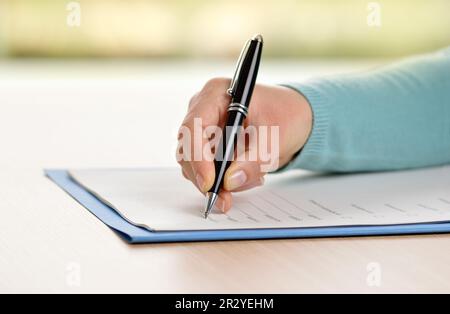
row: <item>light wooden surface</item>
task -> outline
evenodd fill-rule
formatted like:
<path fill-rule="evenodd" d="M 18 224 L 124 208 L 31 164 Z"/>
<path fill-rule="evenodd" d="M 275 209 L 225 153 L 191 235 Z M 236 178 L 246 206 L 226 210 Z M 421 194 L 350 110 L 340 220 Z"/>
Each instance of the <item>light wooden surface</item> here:
<path fill-rule="evenodd" d="M 87 64 L 0 64 L 0 250 L 0 292 L 162 292 L 262 293 L 276 292 L 450 292 L 450 235 L 356 238 L 312 239 L 174 244 L 130 246 L 121 241 L 114 233 L 43 176 L 43 168 L 88 167 L 135 167 L 175 165 L 173 159 L 176 131 L 189 97 L 211 75 L 227 75 L 234 65 L 225 63 L 218 67 L 212 64 L 163 64 L 158 66 L 141 64 L 85 65 Z M 282 64 L 266 65 L 262 80 L 272 82 L 291 79 L 299 79 L 318 73 L 338 72 L 348 68 L 359 68 L 363 65 L 302 63 L 296 65 Z M 379 286 L 371 286 L 374 272 L 367 269 L 374 265 L 378 270 Z M 174 84 L 179 92 L 171 92 Z"/>

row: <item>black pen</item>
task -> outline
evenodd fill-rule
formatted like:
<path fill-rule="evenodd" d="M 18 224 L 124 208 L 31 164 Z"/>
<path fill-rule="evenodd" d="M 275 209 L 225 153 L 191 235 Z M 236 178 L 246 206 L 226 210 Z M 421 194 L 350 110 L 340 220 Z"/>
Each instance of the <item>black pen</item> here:
<path fill-rule="evenodd" d="M 230 86 L 227 92 L 231 97 L 231 101 L 228 110 L 227 122 L 222 132 L 222 137 L 215 156 L 215 181 L 212 188 L 208 191 L 205 209 L 205 217 L 207 219 L 216 202 L 219 196 L 219 193 L 223 185 L 224 176 L 234 157 L 236 143 L 245 118 L 247 117 L 251 98 L 257 77 L 263 44 L 263 39 L 261 35 L 257 35 L 247 42 L 242 51 L 238 61 L 235 73 Z"/>

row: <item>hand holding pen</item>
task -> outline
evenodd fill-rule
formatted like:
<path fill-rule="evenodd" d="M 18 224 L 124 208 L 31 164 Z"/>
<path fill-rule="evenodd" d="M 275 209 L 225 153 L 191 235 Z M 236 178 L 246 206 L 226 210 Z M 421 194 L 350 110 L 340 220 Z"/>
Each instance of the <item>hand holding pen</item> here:
<path fill-rule="evenodd" d="M 244 127 L 250 126 L 259 127 L 279 126 L 279 141 L 278 164 L 280 168 L 288 163 L 292 158 L 304 145 L 311 131 L 312 123 L 312 115 L 310 107 L 305 98 L 295 91 L 285 87 L 277 86 L 266 86 L 256 84 L 252 94 L 250 86 L 256 81 L 256 73 L 252 73 L 257 67 L 256 59 L 260 58 L 258 54 L 258 41 L 262 46 L 262 36 L 255 36 L 244 48 L 237 66 L 236 73 L 233 80 L 218 78 L 208 81 L 201 91 L 191 99 L 188 112 L 183 122 L 182 126 L 194 132 L 194 118 L 201 118 L 203 127 L 212 126 L 218 126 L 225 130 L 225 126 L 236 122 Z M 254 143 L 247 143 L 242 156 L 233 156 L 232 160 L 227 159 L 233 155 L 226 151 L 226 142 L 230 143 L 235 135 L 224 132 L 224 138 L 221 142 L 221 159 L 213 161 L 209 159 L 195 160 L 177 159 L 181 166 L 184 177 L 192 181 L 195 185 L 207 198 L 205 213 L 208 214 L 213 205 L 220 211 L 225 212 L 232 207 L 232 193 L 247 190 L 262 185 L 266 172 L 262 171 L 261 163 L 266 162 L 258 158 L 254 160 L 248 156 L 256 156 L 253 151 L 258 149 Z M 187 144 L 180 138 L 177 155 Z M 205 145 L 191 141 L 189 149 L 192 153 L 195 149 L 194 145 Z"/>

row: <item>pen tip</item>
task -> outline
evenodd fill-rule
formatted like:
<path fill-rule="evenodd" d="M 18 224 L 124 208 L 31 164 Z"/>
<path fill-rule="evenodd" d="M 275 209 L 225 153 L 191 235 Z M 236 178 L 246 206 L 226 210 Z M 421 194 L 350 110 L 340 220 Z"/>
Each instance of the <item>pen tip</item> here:
<path fill-rule="evenodd" d="M 263 38 L 261 34 L 257 34 L 251 39 L 254 40 L 258 41 L 262 43 L 263 43 Z"/>
<path fill-rule="evenodd" d="M 218 194 L 210 192 L 207 195 L 205 207 L 205 219 L 207 219 L 215 204 L 218 198 Z"/>

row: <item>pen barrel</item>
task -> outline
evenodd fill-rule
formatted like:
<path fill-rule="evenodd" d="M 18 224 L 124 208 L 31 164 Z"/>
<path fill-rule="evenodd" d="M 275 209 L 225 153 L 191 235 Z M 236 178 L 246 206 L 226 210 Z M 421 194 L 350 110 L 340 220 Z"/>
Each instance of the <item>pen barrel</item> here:
<path fill-rule="evenodd" d="M 218 194 L 223 186 L 223 181 L 225 174 L 235 157 L 235 152 L 239 136 L 242 129 L 243 122 L 247 115 L 258 72 L 263 46 L 262 36 L 259 35 L 250 40 L 248 45 L 248 49 L 244 52 L 242 62 L 239 61 L 236 73 L 228 92 L 232 97 L 232 101 L 228 109 L 228 114 L 226 126 L 222 130 L 222 135 L 219 143 L 216 148 L 215 163 L 215 180 L 213 185 L 209 192 Z M 245 140 L 243 144 L 245 147 Z"/>
<path fill-rule="evenodd" d="M 246 116 L 242 113 L 238 111 L 229 111 L 226 125 L 222 130 L 222 136 L 218 145 L 216 148 L 215 161 L 214 159 L 215 167 L 215 180 L 210 192 L 218 193 L 222 189 L 223 185 L 223 179 L 227 170 L 235 158 L 236 147 L 240 133 L 242 129 L 243 122 Z"/>
<path fill-rule="evenodd" d="M 243 58 L 242 63 L 239 70 L 240 73 L 236 79 L 236 86 L 233 92 L 233 102 L 241 104 L 244 106 L 248 107 L 250 103 L 251 98 L 255 85 L 259 68 L 260 61 L 262 52 L 263 43 L 255 40 L 251 40 L 249 46 L 248 50 Z"/>

